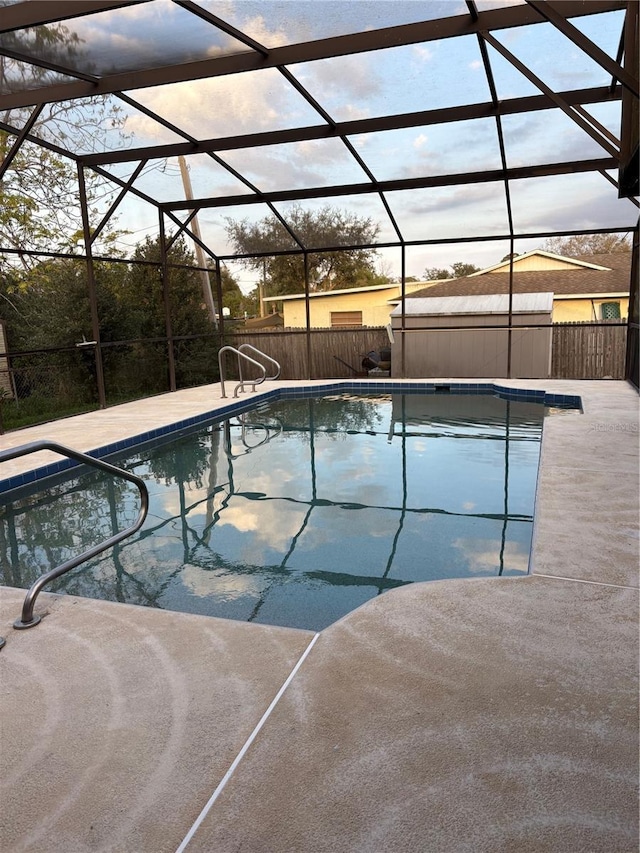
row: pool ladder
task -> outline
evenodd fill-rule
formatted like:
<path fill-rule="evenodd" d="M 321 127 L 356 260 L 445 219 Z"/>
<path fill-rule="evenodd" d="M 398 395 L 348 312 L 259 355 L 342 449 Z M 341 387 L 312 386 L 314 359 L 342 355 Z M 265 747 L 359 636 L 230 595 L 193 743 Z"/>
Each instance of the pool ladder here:
<path fill-rule="evenodd" d="M 254 392 L 257 385 L 267 380 L 275 380 L 280 376 L 281 366 L 277 361 L 252 345 L 245 343 L 236 348 L 229 345 L 223 347 L 219 350 L 218 359 L 222 399 L 226 397 L 225 389 L 224 366 L 223 353 L 232 352 L 237 355 L 239 381 L 234 390 L 233 396 L 237 399 L 239 390 L 244 391 L 246 385 L 251 386 Z M 243 361 L 254 365 L 260 370 L 262 375 L 254 380 L 244 379 L 242 371 Z M 247 349 L 276 367 L 276 373 L 272 376 L 267 376 L 266 368 L 262 363 L 246 354 Z"/>
<path fill-rule="evenodd" d="M 232 424 L 230 420 L 225 421 L 224 426 L 225 452 L 228 458 L 232 460 L 239 458 L 268 443 L 282 434 L 284 428 L 281 422 L 276 418 L 271 419 L 276 422 L 270 425 L 259 422 L 255 422 L 247 421 L 246 417 L 247 413 L 242 413 L 237 415 L 238 424 Z M 238 454 L 232 453 L 231 430 L 231 426 L 241 426 L 240 442 L 244 445 L 245 450 Z M 250 443 L 247 438 L 247 434 L 250 429 L 257 430 L 264 430 L 264 436 L 254 444 Z"/>
<path fill-rule="evenodd" d="M 138 531 L 146 519 L 149 503 L 149 497 L 146 485 L 140 477 L 101 460 L 49 440 L 40 440 L 0 452 L 0 463 L 36 452 L 49 450 L 133 483 L 138 489 L 140 496 L 140 508 L 138 516 L 134 524 L 46 573 L 36 580 L 29 589 L 24 600 L 21 617 L 12 624 L 15 629 L 25 629 L 33 627 L 41 621 L 41 617 L 34 615 L 33 611 L 36 599 L 42 589 L 51 581 L 65 574 L 82 563 L 94 557 Z M 4 639 L 0 638 L 0 649 L 5 643 Z"/>

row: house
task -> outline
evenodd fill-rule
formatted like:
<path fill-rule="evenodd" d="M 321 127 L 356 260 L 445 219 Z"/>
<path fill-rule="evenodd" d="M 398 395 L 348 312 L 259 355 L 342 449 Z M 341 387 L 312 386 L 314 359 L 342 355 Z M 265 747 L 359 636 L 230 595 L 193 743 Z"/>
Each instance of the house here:
<path fill-rule="evenodd" d="M 311 293 L 309 297 L 310 313 L 310 327 L 315 328 L 338 328 L 348 326 L 378 327 L 388 325 L 390 312 L 401 296 L 401 285 L 397 283 Z M 306 328 L 306 302 L 304 292 L 292 295 L 269 297 L 264 299 L 265 303 L 282 303 L 285 327 Z M 429 282 L 406 282 L 406 295 L 429 287 Z"/>
<path fill-rule="evenodd" d="M 626 319 L 628 312 L 631 258 L 631 253 L 582 256 L 571 258 L 536 249 L 513 259 L 513 292 L 518 294 L 548 292 L 553 293 L 552 322 L 585 322 L 612 319 Z M 462 278 L 437 283 L 426 290 L 410 293 L 411 298 L 446 296 L 484 296 L 509 293 L 509 259 Z"/>

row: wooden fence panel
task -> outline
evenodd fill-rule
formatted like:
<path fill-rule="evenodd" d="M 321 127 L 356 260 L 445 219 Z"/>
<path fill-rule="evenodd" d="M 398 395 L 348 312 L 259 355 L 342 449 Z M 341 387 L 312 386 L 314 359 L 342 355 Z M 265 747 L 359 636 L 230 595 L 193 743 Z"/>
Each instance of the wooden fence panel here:
<path fill-rule="evenodd" d="M 304 330 L 282 328 L 229 334 L 226 338 L 229 344 L 236 347 L 243 343 L 251 344 L 279 362 L 282 368 L 281 379 L 308 379 L 349 378 L 362 373 L 361 361 L 367 352 L 389 346 L 386 327 L 354 327 L 337 329 L 311 329 L 311 374 L 309 370 L 307 355 L 307 337 Z M 247 369 L 247 375 L 252 375 Z"/>
<path fill-rule="evenodd" d="M 611 320 L 608 325 L 607 321 L 599 321 L 605 325 L 580 322 L 553 324 L 552 357 L 551 378 L 588 379 L 623 379 L 625 374 L 625 363 L 627 328 L 619 324 L 619 320 Z"/>
<path fill-rule="evenodd" d="M 226 340 L 235 347 L 248 342 L 277 360 L 282 366 L 281 378 L 286 379 L 308 379 L 348 378 L 362 372 L 361 361 L 367 352 L 389 346 L 386 329 L 382 327 L 361 328 L 354 327 L 337 329 L 311 329 L 311 348 L 312 364 L 310 373 L 307 358 L 307 338 L 304 330 L 280 328 L 229 334 Z M 552 359 L 551 378 L 584 379 L 624 379 L 627 328 L 615 320 L 598 324 L 576 322 L 553 324 Z M 254 376 L 248 369 L 245 375 Z"/>

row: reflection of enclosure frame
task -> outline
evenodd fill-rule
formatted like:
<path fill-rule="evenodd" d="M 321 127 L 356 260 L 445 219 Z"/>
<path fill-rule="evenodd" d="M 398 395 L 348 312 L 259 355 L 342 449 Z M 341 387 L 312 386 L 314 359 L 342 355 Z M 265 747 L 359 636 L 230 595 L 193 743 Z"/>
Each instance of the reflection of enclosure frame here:
<path fill-rule="evenodd" d="M 146 485 L 141 478 L 102 460 L 49 440 L 39 440 L 17 447 L 8 449 L 0 452 L 0 463 L 45 450 L 49 450 L 75 461 L 125 480 L 135 485 L 140 495 L 140 509 L 135 522 L 123 531 L 114 530 L 113 535 L 97 545 L 68 560 L 44 574 L 31 585 L 24 601 L 21 617 L 14 622 L 14 629 L 25 629 L 33 627 L 41 622 L 41 617 L 33 614 L 35 602 L 42 589 L 52 581 L 114 546 L 138 531 L 146 519 L 149 503 L 149 497 Z"/>
<path fill-rule="evenodd" d="M 248 421 L 246 412 L 235 424 L 229 418 L 211 430 L 211 460 L 208 496 L 188 505 L 185 483 L 176 477 L 180 498 L 181 514 L 168 517 L 152 527 L 147 527 L 139 534 L 143 539 L 179 520 L 182 529 L 183 564 L 200 565 L 196 550 L 203 547 L 212 554 L 217 566 L 234 571 L 234 565 L 228 563 L 210 547 L 211 532 L 226 510 L 234 496 L 249 498 L 249 494 L 237 488 L 234 481 L 234 464 L 237 459 L 255 451 L 264 444 L 282 434 L 283 426 L 277 419 L 269 418 L 269 424 L 260 420 L 253 424 Z M 407 439 L 416 434 L 407 429 L 405 395 L 401 395 L 401 421 L 391 416 L 389 430 L 375 433 L 389 442 L 400 438 L 401 452 L 402 502 L 400 506 L 372 505 L 367 508 L 386 510 L 398 513 L 398 522 L 387 562 L 382 573 L 378 577 L 366 576 L 359 578 L 364 585 L 376 587 L 378 595 L 386 590 L 405 583 L 388 579 L 407 514 L 428 512 L 428 510 L 412 508 L 407 505 Z M 269 567 L 275 572 L 285 572 L 302 534 L 310 522 L 314 508 L 320 505 L 341 508 L 346 503 L 324 498 L 318 503 L 316 467 L 316 449 L 314 433 L 314 399 L 309 397 L 309 428 L 296 427 L 295 431 L 308 431 L 310 449 L 309 464 L 311 491 L 311 500 L 286 499 L 307 507 L 304 517 L 297 531 L 292 537 L 289 549 L 279 564 Z M 469 517 L 502 519 L 502 528 L 498 572 L 499 577 L 504 573 L 506 537 L 509 522 L 521 522 L 528 519 L 509 513 L 510 402 L 507 398 L 505 413 L 504 512 L 498 516 L 470 512 L 445 514 Z M 155 595 L 148 592 L 138 578 L 126 572 L 121 561 L 121 551 L 136 543 L 134 539 L 125 542 L 109 540 L 114 546 L 113 554 L 119 585 L 125 576 L 136 585 L 140 594 L 153 606 L 161 606 L 158 599 L 173 578 L 179 575 L 183 566 L 179 565 L 164 581 L 161 588 Z M 218 508 L 214 510 L 214 498 L 226 489 L 224 485 L 215 485 L 220 441 L 227 461 L 227 475 L 226 494 Z M 203 503 L 207 506 L 205 527 L 200 534 L 188 524 L 188 514 Z M 267 598 L 269 591 L 278 581 L 278 575 L 263 591 L 248 620 L 256 619 Z M 115 495 L 112 488 L 109 493 L 110 514 L 113 536 L 117 533 L 117 509 Z M 252 426 L 267 432 L 255 446 L 247 440 L 247 432 Z M 233 453 L 231 432 L 234 428 L 240 430 L 239 437 L 245 449 L 240 453 Z M 339 573 L 323 573 L 323 582 L 342 585 L 344 576 Z M 264 496 L 260 500 L 270 501 L 283 499 Z M 341 433 L 339 429 L 326 431 Z M 14 524 L 12 514 L 9 523 Z"/>

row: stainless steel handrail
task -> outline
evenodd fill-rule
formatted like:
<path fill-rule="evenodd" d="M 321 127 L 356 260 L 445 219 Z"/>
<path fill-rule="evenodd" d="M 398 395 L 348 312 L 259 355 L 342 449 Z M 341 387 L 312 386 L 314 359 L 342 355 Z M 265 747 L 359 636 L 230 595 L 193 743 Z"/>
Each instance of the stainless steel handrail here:
<path fill-rule="evenodd" d="M 266 377 L 266 368 L 260 363 L 234 347 L 228 345 L 223 347 L 219 350 L 218 357 L 221 391 L 221 397 L 226 399 L 224 375 L 224 365 L 222 357 L 223 353 L 228 352 L 234 352 L 238 357 L 238 362 L 240 377 L 240 381 L 235 387 L 233 396 L 237 398 L 239 389 L 244 390 L 245 384 L 252 385 L 254 391 L 257 384 L 264 382 Z M 242 377 L 241 362 L 241 358 L 247 361 L 258 367 L 262 372 L 262 376 L 255 380 L 249 380 L 245 381 Z"/>
<path fill-rule="evenodd" d="M 247 343 L 243 343 L 237 349 L 242 352 L 246 349 L 250 350 L 257 354 L 272 364 L 277 368 L 276 373 L 272 376 L 265 376 L 265 380 L 271 381 L 276 380 L 279 378 L 281 370 L 281 365 L 276 360 L 252 345 Z"/>
<path fill-rule="evenodd" d="M 149 503 L 149 497 L 146 485 L 140 477 L 101 460 L 49 440 L 40 440 L 0 452 L 0 463 L 43 450 L 50 450 L 133 483 L 139 489 L 141 506 L 136 522 L 131 526 L 46 573 L 33 583 L 28 591 L 24 601 L 21 618 L 14 621 L 14 629 L 24 629 L 32 627 L 41 622 L 41 617 L 33 615 L 33 610 L 37 596 L 46 584 L 123 540 L 140 529 L 147 515 Z"/>
<path fill-rule="evenodd" d="M 268 443 L 279 436 L 283 431 L 283 427 L 281 422 L 276 418 L 272 418 L 277 422 L 274 427 L 267 424 L 246 422 L 246 413 L 242 413 L 237 415 L 238 424 L 232 424 L 230 419 L 225 422 L 225 440 L 226 446 L 225 451 L 227 456 L 231 459 L 237 459 Z M 231 453 L 231 445 L 230 426 L 241 426 L 241 434 L 240 439 L 245 448 L 245 452 L 238 454 Z M 266 435 L 254 445 L 250 445 L 246 439 L 246 432 L 248 427 L 263 429 Z M 273 434 L 270 429 L 274 429 Z"/>

